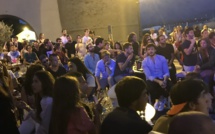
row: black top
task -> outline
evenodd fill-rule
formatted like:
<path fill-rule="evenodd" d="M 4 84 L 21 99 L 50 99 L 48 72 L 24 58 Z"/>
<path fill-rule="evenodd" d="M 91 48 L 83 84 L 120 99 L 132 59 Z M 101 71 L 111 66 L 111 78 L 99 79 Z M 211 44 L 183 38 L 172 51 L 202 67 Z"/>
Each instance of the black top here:
<path fill-rule="evenodd" d="M 109 114 L 107 116 L 104 120 L 101 126 L 101 134 L 148 134 L 152 129 L 152 128 L 146 121 L 141 119 L 140 117 L 136 112 L 136 111 L 126 108 L 123 108 L 119 107 L 117 108 Z"/>
<path fill-rule="evenodd" d="M 126 63 L 124 62 L 128 59 L 127 58 L 124 53 L 122 53 L 117 56 L 115 69 L 114 76 L 116 76 L 122 74 L 129 74 L 130 69 L 131 70 L 135 60 L 135 54 L 132 59 L 131 61 L 130 59 L 130 61 L 127 65 L 126 69 L 123 71 L 120 70 L 118 63 Z"/>
<path fill-rule="evenodd" d="M 166 46 L 164 47 L 158 46 L 157 49 L 156 53 L 163 56 L 170 61 L 171 59 L 171 54 L 173 53 L 174 55 L 174 49 L 172 45 L 170 44 L 166 44 Z"/>
<path fill-rule="evenodd" d="M 77 42 L 75 41 L 71 42 L 69 42 L 65 44 L 65 49 L 67 49 L 67 54 L 69 58 L 71 58 L 71 54 L 75 54 L 74 55 L 76 54 L 75 45 Z"/>
<path fill-rule="evenodd" d="M 40 57 L 40 51 L 34 48 L 33 47 L 32 52 L 36 53 L 37 57 Z"/>
<path fill-rule="evenodd" d="M 39 51 L 41 55 L 43 54 L 47 56 L 48 56 L 47 53 L 47 51 L 51 51 L 53 49 L 51 47 L 47 48 L 46 49 L 45 44 L 43 44 L 39 47 Z"/>
<path fill-rule="evenodd" d="M 195 43 L 192 51 L 190 55 L 186 55 L 184 51 L 184 49 L 188 49 L 191 43 L 189 40 L 185 40 L 181 46 L 181 47 L 183 51 L 182 50 L 183 54 L 183 58 L 184 56 L 183 61 L 183 62 L 185 66 L 195 66 L 197 63 L 197 48 Z"/>
<path fill-rule="evenodd" d="M 6 97 L 1 94 L 1 91 L 0 94 L 0 109 L 1 107 L 0 114 L 0 134 L 19 134 L 18 128 L 17 128 L 16 124 L 16 120 L 13 112 L 12 111 L 12 107 L 11 102 L 12 102 L 9 97 Z"/>
<path fill-rule="evenodd" d="M 101 60 L 101 55 L 100 50 L 102 49 L 97 46 L 95 46 L 94 49 L 94 53 L 98 54 Z"/>
<path fill-rule="evenodd" d="M 65 74 L 66 74 L 66 69 L 64 67 L 60 66 L 59 67 L 58 69 L 55 73 L 52 69 L 51 71 L 51 68 L 48 68 L 47 71 L 48 71 L 52 74 L 55 79 Z"/>
<path fill-rule="evenodd" d="M 138 53 L 139 49 L 139 43 L 137 42 L 133 42 L 132 44 L 133 48 L 133 52 L 135 55 L 139 55 L 139 51 Z"/>

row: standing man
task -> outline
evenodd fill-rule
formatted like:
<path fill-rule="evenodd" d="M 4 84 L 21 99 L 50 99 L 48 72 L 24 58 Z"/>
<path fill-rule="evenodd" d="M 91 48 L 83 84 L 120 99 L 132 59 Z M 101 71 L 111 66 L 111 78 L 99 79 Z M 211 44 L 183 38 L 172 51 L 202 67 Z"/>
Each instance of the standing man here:
<path fill-rule="evenodd" d="M 112 59 L 110 59 L 110 52 L 109 52 L 106 50 L 105 50 L 101 53 L 102 59 L 98 61 L 96 67 L 95 74 L 97 85 L 98 86 L 97 90 L 104 89 L 105 89 L 106 86 L 109 86 L 110 89 L 114 84 L 113 77 L 115 66 L 115 61 Z"/>
<path fill-rule="evenodd" d="M 85 29 L 84 32 L 85 35 L 84 36 L 82 39 L 82 43 L 86 45 L 87 44 L 91 42 L 92 44 L 93 40 L 92 39 L 89 35 L 90 30 L 89 29 Z"/>
<path fill-rule="evenodd" d="M 148 44 L 146 47 L 146 51 L 148 56 L 144 59 L 142 63 L 142 67 L 146 76 L 146 80 L 147 84 L 149 87 L 149 92 L 151 96 L 152 105 L 153 103 L 155 108 L 155 109 L 159 111 L 163 111 L 165 103 L 165 101 L 164 97 L 167 97 L 168 95 L 168 85 L 169 71 L 167 61 L 165 57 L 156 54 L 156 46 L 153 44 Z"/>
<path fill-rule="evenodd" d="M 67 31 L 68 30 L 64 29 L 62 31 L 62 36 L 60 37 L 62 41 L 62 42 L 64 45 L 68 42 L 67 37 Z"/>
<path fill-rule="evenodd" d="M 75 44 L 78 42 L 74 41 L 73 42 L 71 35 L 67 35 L 67 40 L 69 41 L 65 44 L 65 48 L 67 52 L 67 54 L 69 58 L 74 57 L 76 54 Z"/>
<path fill-rule="evenodd" d="M 94 52 L 99 55 L 99 56 L 101 60 L 101 51 L 104 45 L 104 39 L 100 37 L 98 38 L 97 38 L 95 43 L 96 45 L 94 49 Z"/>
<path fill-rule="evenodd" d="M 96 65 L 97 63 L 100 59 L 98 54 L 94 53 L 94 47 L 92 43 L 89 43 L 86 48 L 87 48 L 88 52 L 85 56 L 84 59 L 84 63 L 88 70 L 93 74 L 95 74 Z"/>
<path fill-rule="evenodd" d="M 134 64 L 135 58 L 134 54 L 133 53 L 133 49 L 132 44 L 128 43 L 125 43 L 123 46 L 124 52 L 123 52 L 117 56 L 116 63 L 116 65 L 114 75 L 114 79 L 116 82 L 120 81 L 123 77 L 128 76 L 133 74 L 133 70 L 132 68 Z"/>
<path fill-rule="evenodd" d="M 17 36 L 13 36 L 12 41 L 14 46 L 18 48 L 18 51 L 21 52 L 21 51 L 23 48 L 23 47 L 22 43 L 18 42 L 18 37 Z"/>
<path fill-rule="evenodd" d="M 185 31 L 186 38 L 184 42 L 183 42 L 181 46 L 184 59 L 183 60 L 183 64 L 185 65 L 183 65 L 185 73 L 186 72 L 193 72 L 197 63 L 197 51 L 198 51 L 195 38 L 194 37 L 194 33 L 193 28 L 187 28 Z"/>
<path fill-rule="evenodd" d="M 175 66 L 173 62 L 175 57 L 174 54 L 174 49 L 172 45 L 171 44 L 167 44 L 166 41 L 166 39 L 164 35 L 159 35 L 157 39 L 158 44 L 157 51 L 156 53 L 165 57 L 168 62 L 168 65 L 170 74 L 170 78 L 173 84 L 175 84 L 177 82 L 176 77 L 176 70 Z"/>

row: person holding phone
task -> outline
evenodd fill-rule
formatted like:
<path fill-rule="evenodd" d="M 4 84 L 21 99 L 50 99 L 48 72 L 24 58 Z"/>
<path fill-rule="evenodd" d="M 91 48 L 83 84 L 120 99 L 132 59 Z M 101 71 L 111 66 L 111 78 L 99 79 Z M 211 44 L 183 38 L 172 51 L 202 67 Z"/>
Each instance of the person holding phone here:
<path fill-rule="evenodd" d="M 196 43 L 196 41 L 194 37 L 194 33 L 193 28 L 187 28 L 185 31 L 186 38 L 184 42 L 183 42 L 181 46 L 184 59 L 183 60 L 184 65 L 183 66 L 185 72 L 193 72 L 197 63 L 197 55 L 198 49 Z"/>

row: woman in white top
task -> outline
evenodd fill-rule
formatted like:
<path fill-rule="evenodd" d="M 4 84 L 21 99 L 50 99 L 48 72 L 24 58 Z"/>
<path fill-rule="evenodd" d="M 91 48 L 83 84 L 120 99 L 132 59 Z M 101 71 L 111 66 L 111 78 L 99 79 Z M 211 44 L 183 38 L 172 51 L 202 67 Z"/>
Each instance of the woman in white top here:
<path fill-rule="evenodd" d="M 35 103 L 36 109 L 35 111 L 30 108 L 26 103 L 23 103 L 23 107 L 28 111 L 29 111 L 29 116 L 26 118 L 30 117 L 36 122 L 39 124 L 35 131 L 36 131 L 36 134 L 48 134 L 50 120 L 51 116 L 52 104 L 52 92 L 54 84 L 54 78 L 50 72 L 46 71 L 40 71 L 36 72 L 33 78 L 32 87 L 33 91 L 35 95 Z"/>

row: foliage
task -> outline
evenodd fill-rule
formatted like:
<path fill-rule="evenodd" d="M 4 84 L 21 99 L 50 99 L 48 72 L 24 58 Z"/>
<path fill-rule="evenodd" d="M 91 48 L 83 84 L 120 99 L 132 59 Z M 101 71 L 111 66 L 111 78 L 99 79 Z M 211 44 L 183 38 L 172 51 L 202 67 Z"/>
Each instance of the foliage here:
<path fill-rule="evenodd" d="M 12 25 L 10 26 L 6 25 L 2 20 L 0 23 L 0 46 L 3 46 L 6 41 L 9 41 L 11 36 L 13 32 Z"/>

